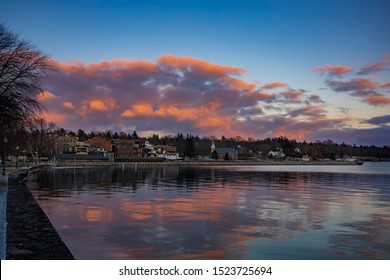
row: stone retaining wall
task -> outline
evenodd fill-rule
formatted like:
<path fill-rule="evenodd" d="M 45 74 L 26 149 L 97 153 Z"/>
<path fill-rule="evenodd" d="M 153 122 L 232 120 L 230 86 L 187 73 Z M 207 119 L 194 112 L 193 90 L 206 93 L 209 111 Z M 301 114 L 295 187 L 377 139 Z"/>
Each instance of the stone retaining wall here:
<path fill-rule="evenodd" d="M 69 260 L 74 258 L 70 251 L 62 240 L 44 212 L 40 207 L 31 193 L 28 189 L 22 175 L 14 175 L 9 177 L 9 182 L 7 204 L 7 238 L 6 259 L 17 260 Z"/>

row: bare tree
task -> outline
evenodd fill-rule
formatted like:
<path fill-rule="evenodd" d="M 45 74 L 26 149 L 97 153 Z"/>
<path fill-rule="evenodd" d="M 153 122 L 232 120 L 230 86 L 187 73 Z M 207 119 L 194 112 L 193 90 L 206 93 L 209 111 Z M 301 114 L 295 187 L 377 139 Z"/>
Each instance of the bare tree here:
<path fill-rule="evenodd" d="M 31 123 L 28 128 L 29 137 L 28 138 L 28 146 L 27 144 L 29 150 L 33 155 L 36 154 L 39 162 L 40 162 L 42 156 L 47 156 L 54 151 L 54 140 L 53 133 L 57 128 L 55 124 L 51 122 L 49 123 L 42 118 L 38 118 Z"/>
<path fill-rule="evenodd" d="M 11 128 L 17 126 L 24 127 L 41 113 L 44 108 L 37 98 L 37 95 L 43 92 L 42 84 L 42 80 L 52 68 L 50 57 L 36 49 L 27 41 L 21 39 L 16 35 L 10 31 L 2 24 L 0 24 L 0 129 L 3 134 Z"/>

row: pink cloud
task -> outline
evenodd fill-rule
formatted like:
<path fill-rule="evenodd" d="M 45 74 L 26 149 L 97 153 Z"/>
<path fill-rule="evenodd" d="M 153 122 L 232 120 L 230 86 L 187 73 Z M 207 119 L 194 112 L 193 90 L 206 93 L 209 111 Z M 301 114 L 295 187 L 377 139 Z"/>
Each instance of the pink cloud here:
<path fill-rule="evenodd" d="M 258 93 L 255 85 L 246 82 L 238 77 L 246 71 L 241 68 L 224 66 L 189 57 L 177 57 L 170 55 L 165 55 L 160 57 L 154 62 L 123 60 L 114 60 L 87 64 L 77 61 L 65 63 L 56 63 L 58 72 L 51 77 L 48 87 L 60 97 L 61 102 L 51 102 L 50 110 L 67 114 L 69 109 L 73 109 L 73 118 L 78 120 L 77 126 L 100 127 L 111 123 L 115 125 L 138 127 L 160 130 L 169 126 L 169 130 L 194 129 L 200 131 L 205 131 L 219 124 L 220 128 L 228 130 L 229 123 L 233 118 L 238 106 L 253 106 L 263 99 L 270 99 L 274 95 Z"/>
<path fill-rule="evenodd" d="M 342 92 L 368 90 L 372 90 L 378 87 L 378 83 L 369 79 L 363 78 L 356 78 L 349 81 L 345 81 L 327 80 L 325 81 L 328 86 L 335 91 Z"/>
<path fill-rule="evenodd" d="M 364 78 L 356 78 L 349 81 L 345 81 L 325 80 L 326 84 L 333 90 L 337 92 L 346 92 L 350 95 L 360 97 L 362 101 L 370 105 L 375 106 L 385 106 L 389 104 L 390 98 L 384 95 L 379 92 L 381 89 L 386 88 L 388 83 L 382 85 L 372 80 Z"/>
<path fill-rule="evenodd" d="M 380 86 L 381 88 L 390 89 L 390 81 L 389 83 L 385 83 Z"/>
<path fill-rule="evenodd" d="M 339 77 L 341 77 L 353 71 L 353 69 L 346 66 L 340 65 L 333 65 L 335 66 L 329 65 L 328 64 L 323 67 L 318 67 L 318 66 L 313 69 L 313 71 L 317 72 L 322 75 L 326 73 L 330 76 Z"/>
<path fill-rule="evenodd" d="M 225 80 L 227 85 L 229 85 L 231 89 L 236 90 L 240 90 L 250 92 L 252 92 L 257 89 L 255 84 L 250 84 L 242 80 L 228 76 L 229 77 L 224 77 L 223 80 Z"/>
<path fill-rule="evenodd" d="M 382 71 L 386 70 L 390 62 L 386 61 L 382 61 L 377 63 L 369 65 L 369 66 L 362 67 L 358 73 L 356 74 L 361 75 L 365 75 Z"/>
<path fill-rule="evenodd" d="M 262 87 L 265 89 L 272 89 L 276 88 L 283 87 L 287 86 L 287 84 L 277 81 L 279 82 L 275 82 L 267 84 Z"/>
<path fill-rule="evenodd" d="M 301 91 L 294 90 L 290 89 L 290 90 L 280 92 L 279 95 L 281 98 L 282 96 L 282 100 L 293 103 L 299 103 L 301 102 L 303 97 L 304 97 L 304 93 Z"/>
<path fill-rule="evenodd" d="M 156 71 L 156 66 L 154 63 L 143 60 L 116 59 L 115 59 L 108 61 L 103 61 L 99 63 L 91 63 L 87 64 L 77 60 L 72 60 L 65 63 L 61 62 L 54 62 L 54 67 L 59 70 L 70 74 L 77 73 L 92 77 L 94 76 L 98 76 L 105 73 L 113 77 L 119 77 L 124 70 L 136 72 L 145 72 L 152 73 Z"/>
<path fill-rule="evenodd" d="M 47 89 L 52 95 L 45 93 L 48 112 L 46 116 L 64 128 L 91 130 L 122 130 L 127 132 L 135 129 L 139 132 L 146 131 L 162 131 L 173 134 L 178 132 L 205 135 L 239 135 L 246 137 L 262 138 L 283 135 L 301 140 L 307 140 L 319 129 L 331 130 L 340 128 L 350 120 L 330 118 L 323 108 L 324 103 L 318 95 L 292 89 L 286 84 L 280 81 L 266 84 L 262 87 L 245 81 L 243 75 L 247 72 L 243 68 L 220 65 L 191 57 L 178 57 L 171 55 L 164 55 L 153 61 L 117 59 L 95 63 L 85 63 L 78 61 L 55 63 L 58 71 L 52 74 L 47 81 Z M 371 91 L 366 97 L 360 96 L 364 102 L 371 104 L 379 104 L 380 100 L 374 93 L 378 86 L 376 82 L 362 78 L 346 82 L 329 80 L 329 86 L 335 90 L 352 90 L 348 94 L 354 93 L 358 90 Z M 271 90 L 281 88 L 281 92 L 264 92 L 265 87 Z M 387 101 L 382 98 L 382 104 Z"/>
<path fill-rule="evenodd" d="M 376 95 L 372 95 L 364 97 L 363 96 L 364 101 L 371 105 L 378 106 L 385 106 L 389 104 L 390 104 L 390 98 L 380 94 L 374 94 Z"/>
<path fill-rule="evenodd" d="M 67 121 L 67 119 L 66 115 L 59 113 L 51 111 L 52 112 L 43 112 L 40 116 L 48 122 L 53 122 L 57 124 L 63 123 Z"/>
<path fill-rule="evenodd" d="M 51 92 L 47 91 L 43 91 L 43 92 L 37 95 L 37 99 L 42 102 L 43 102 L 55 99 L 57 98 L 57 96 Z"/>
<path fill-rule="evenodd" d="M 85 112 L 91 110 L 91 111 L 104 112 L 112 111 L 115 107 L 116 102 L 115 98 L 109 97 L 102 99 L 93 98 L 95 99 L 89 100 L 83 100 L 83 113 L 87 113 Z"/>
<path fill-rule="evenodd" d="M 307 102 L 310 103 L 324 103 L 324 102 L 319 95 L 315 94 L 311 94 L 311 95 L 307 97 Z"/>
<path fill-rule="evenodd" d="M 277 95 L 272 93 L 260 91 L 254 91 L 250 92 L 247 92 L 242 95 L 240 99 L 240 103 L 241 107 L 249 107 L 257 105 L 259 101 L 260 102 L 270 103 L 276 100 Z"/>
<path fill-rule="evenodd" d="M 316 135 L 319 130 L 328 131 L 342 129 L 346 123 L 351 120 L 348 118 L 330 118 L 326 116 L 326 111 L 318 107 L 312 106 L 314 107 L 304 107 L 295 111 L 291 108 L 291 112 L 286 116 L 282 115 L 276 115 L 270 116 L 264 115 L 248 121 L 243 121 L 232 124 L 233 129 L 238 129 L 247 132 L 241 136 L 247 137 L 254 136 L 253 131 L 261 131 L 262 135 L 262 138 L 273 137 L 282 135 L 286 135 L 291 139 L 296 139 L 300 141 L 307 140 L 317 140 L 314 135 Z"/>
<path fill-rule="evenodd" d="M 317 120 L 322 119 L 325 117 L 326 119 L 326 111 L 324 108 L 316 106 L 311 105 L 307 105 L 301 108 L 292 110 L 287 114 L 291 117 L 305 117 L 305 118 Z"/>
<path fill-rule="evenodd" d="M 66 108 L 70 109 L 74 109 L 75 108 L 72 102 L 67 101 L 63 103 L 63 106 Z"/>
<path fill-rule="evenodd" d="M 172 69 L 181 71 L 186 72 L 196 72 L 211 76 L 240 75 L 246 73 L 246 69 L 240 68 L 227 66 L 223 66 L 206 61 L 190 57 L 180 57 L 168 54 L 160 56 L 157 60 L 157 64 L 163 67 L 168 67 Z"/>
<path fill-rule="evenodd" d="M 213 103 L 206 107 L 190 108 L 182 108 L 178 106 L 171 105 L 167 106 L 153 106 L 149 104 L 135 104 L 121 113 L 122 117 L 130 119 L 147 118 L 173 118 L 178 122 L 189 121 L 193 122 L 195 128 L 217 128 L 225 130 L 229 130 L 229 128 L 232 117 L 218 114 L 218 109 L 220 105 L 217 103 Z"/>

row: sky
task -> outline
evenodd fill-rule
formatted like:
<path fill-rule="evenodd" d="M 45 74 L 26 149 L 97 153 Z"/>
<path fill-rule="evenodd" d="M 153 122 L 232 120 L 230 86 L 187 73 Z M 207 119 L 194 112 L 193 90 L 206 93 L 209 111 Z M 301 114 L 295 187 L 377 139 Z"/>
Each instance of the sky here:
<path fill-rule="evenodd" d="M 340 0 L 222 1 L 185 0 L 157 1 L 101 0 L 69 1 L 16 1 L 0 1 L 0 22 L 44 52 L 52 56 L 56 70 L 45 82 L 45 91 L 36 97 L 46 105 L 45 118 L 66 129 L 103 130 L 131 132 L 135 129 L 141 137 L 153 134 L 165 135 L 181 133 L 203 136 L 237 137 L 260 139 L 283 136 L 300 141 L 321 141 L 330 139 L 338 143 L 344 142 L 359 145 L 390 145 L 390 0 Z"/>

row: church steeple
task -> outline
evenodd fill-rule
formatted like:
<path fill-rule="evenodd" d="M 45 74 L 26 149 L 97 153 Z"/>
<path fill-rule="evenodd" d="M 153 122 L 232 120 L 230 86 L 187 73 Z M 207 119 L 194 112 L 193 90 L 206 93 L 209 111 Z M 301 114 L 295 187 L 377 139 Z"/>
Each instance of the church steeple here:
<path fill-rule="evenodd" d="M 213 153 L 216 149 L 214 140 L 213 139 L 211 146 L 211 153 Z"/>

